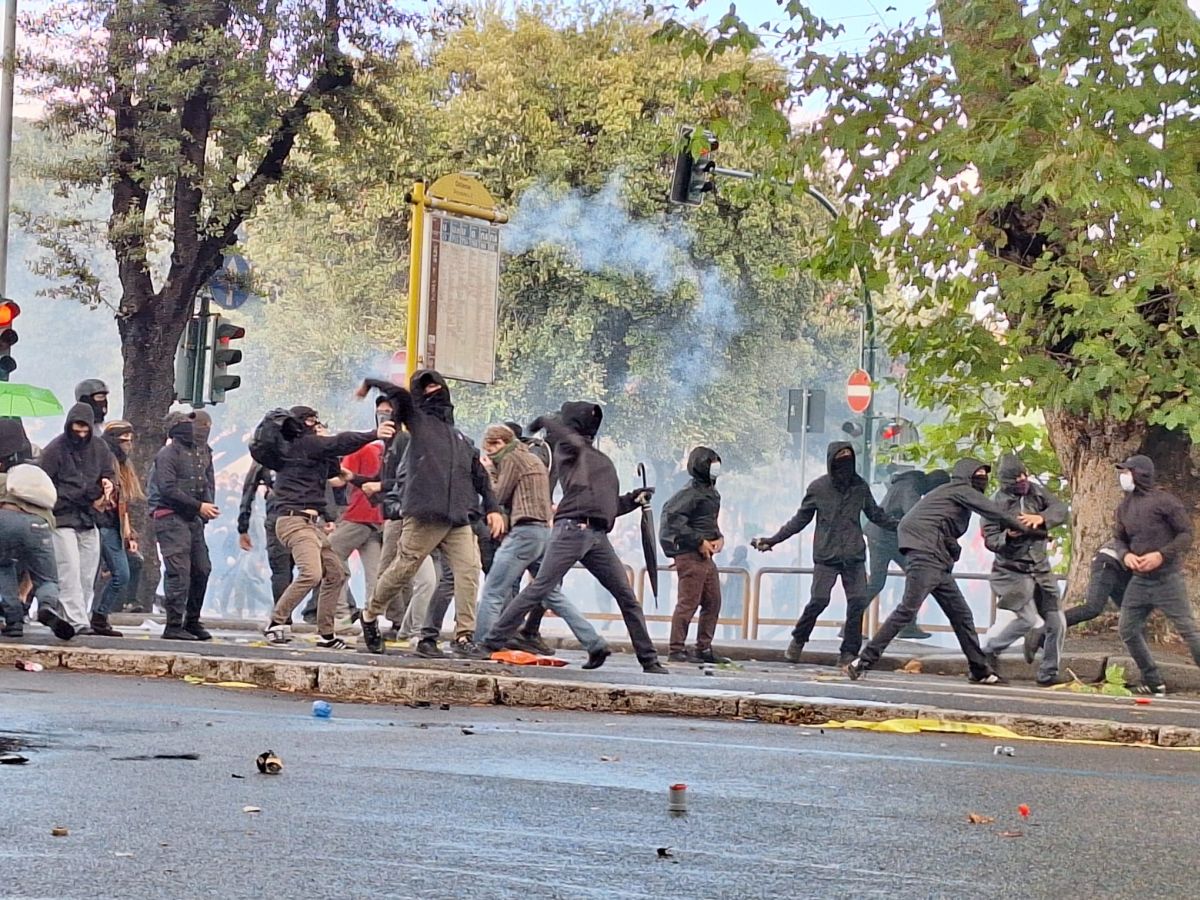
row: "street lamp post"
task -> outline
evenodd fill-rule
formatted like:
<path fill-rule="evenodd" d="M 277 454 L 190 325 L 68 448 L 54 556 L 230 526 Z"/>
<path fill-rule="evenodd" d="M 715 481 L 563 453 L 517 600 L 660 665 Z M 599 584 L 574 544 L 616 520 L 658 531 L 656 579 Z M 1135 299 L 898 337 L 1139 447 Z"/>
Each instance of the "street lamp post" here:
<path fill-rule="evenodd" d="M 3 43 L 0 79 L 0 297 L 6 296 L 9 238 L 12 135 L 13 123 L 14 91 L 16 72 L 16 38 L 17 0 L 4 0 L 2 29 Z"/>

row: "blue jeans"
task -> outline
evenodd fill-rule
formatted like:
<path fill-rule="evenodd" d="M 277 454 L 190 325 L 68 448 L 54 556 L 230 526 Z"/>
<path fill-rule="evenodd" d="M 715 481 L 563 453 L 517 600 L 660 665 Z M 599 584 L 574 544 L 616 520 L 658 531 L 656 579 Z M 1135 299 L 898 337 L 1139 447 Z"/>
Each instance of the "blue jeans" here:
<path fill-rule="evenodd" d="M 59 596 L 58 574 L 49 526 L 39 517 L 12 509 L 2 509 L 0 513 L 0 601 L 7 626 L 18 626 L 23 622 L 24 610 L 18 594 L 18 583 L 21 569 L 29 573 L 39 608 L 46 608 L 59 618 L 66 618 Z"/>
<path fill-rule="evenodd" d="M 130 567 L 124 540 L 120 529 L 108 528 L 99 528 L 102 561 L 112 576 L 103 591 L 95 600 L 91 615 L 108 616 L 124 597 L 126 589 L 130 581 Z"/>
<path fill-rule="evenodd" d="M 513 599 L 514 590 L 529 567 L 542 560 L 552 531 L 548 526 L 533 524 L 515 526 L 502 542 L 493 559 L 491 568 L 484 583 L 483 596 L 476 613 L 476 642 L 482 642 L 488 638 L 504 609 Z M 541 603 L 563 619 L 582 646 L 590 652 L 601 650 L 607 645 L 580 611 L 561 593 L 561 575 L 558 582 Z"/>

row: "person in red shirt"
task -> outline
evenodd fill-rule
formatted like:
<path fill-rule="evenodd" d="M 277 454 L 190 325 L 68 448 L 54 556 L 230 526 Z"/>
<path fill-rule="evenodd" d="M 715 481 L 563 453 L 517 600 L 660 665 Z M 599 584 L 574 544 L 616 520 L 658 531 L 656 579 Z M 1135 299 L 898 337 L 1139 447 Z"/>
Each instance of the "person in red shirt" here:
<path fill-rule="evenodd" d="M 364 571 L 367 598 L 372 595 L 378 574 L 382 550 L 382 532 L 384 520 L 380 506 L 374 501 L 381 488 L 382 459 L 385 448 L 383 442 L 376 441 L 343 458 L 341 465 L 349 490 L 349 502 L 330 535 L 330 544 L 341 559 L 349 577 L 348 561 L 351 554 L 357 552 Z M 345 619 L 357 619 L 357 609 L 351 609 L 347 585 L 339 602 L 337 616 L 340 625 L 344 627 L 353 624 Z M 375 410 L 376 424 L 392 421 L 392 403 L 385 395 L 379 395 Z"/>

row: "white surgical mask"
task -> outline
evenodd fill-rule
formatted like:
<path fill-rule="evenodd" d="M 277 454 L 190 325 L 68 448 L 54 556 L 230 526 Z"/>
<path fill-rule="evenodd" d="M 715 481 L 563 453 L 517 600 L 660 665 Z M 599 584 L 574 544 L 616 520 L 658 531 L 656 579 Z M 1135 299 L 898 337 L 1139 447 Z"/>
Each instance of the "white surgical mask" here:
<path fill-rule="evenodd" d="M 710 479 L 715 482 L 720 475 L 721 465 L 720 461 L 715 461 L 710 464 Z"/>
<path fill-rule="evenodd" d="M 1133 473 L 1127 470 L 1119 472 L 1119 482 L 1121 487 L 1124 492 L 1133 492 L 1135 488 L 1135 483 Z"/>

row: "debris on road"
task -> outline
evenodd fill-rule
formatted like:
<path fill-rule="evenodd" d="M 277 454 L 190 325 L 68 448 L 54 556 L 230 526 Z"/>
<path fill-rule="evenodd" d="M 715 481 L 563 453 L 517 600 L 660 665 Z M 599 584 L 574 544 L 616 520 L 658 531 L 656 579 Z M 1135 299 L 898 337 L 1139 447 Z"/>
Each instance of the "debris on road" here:
<path fill-rule="evenodd" d="M 133 858 L 134 854 L 130 852 L 115 852 L 114 856 L 118 858 Z"/>
<path fill-rule="evenodd" d="M 674 857 L 671 847 L 657 847 L 657 859 L 673 859 Z"/>
<path fill-rule="evenodd" d="M 1026 804 L 1020 804 L 1018 807 L 1018 811 L 1021 816 L 1026 819 L 1030 816 L 1030 807 Z"/>
<path fill-rule="evenodd" d="M 22 671 L 31 672 L 40 672 L 44 671 L 44 665 L 40 663 L 32 661 L 18 659 L 15 662 L 15 668 Z"/>
<path fill-rule="evenodd" d="M 405 705 L 410 708 L 430 708 L 432 704 L 428 701 L 414 700 L 406 703 Z"/>
<path fill-rule="evenodd" d="M 243 813 L 252 814 L 259 813 L 261 812 L 261 808 L 254 806 L 246 806 L 242 809 Z"/>
<path fill-rule="evenodd" d="M 598 758 L 602 762 L 616 762 L 620 761 L 620 758 L 615 756 L 607 756 L 603 755 Z"/>
<path fill-rule="evenodd" d="M 673 814 L 681 814 L 687 812 L 687 785 L 682 783 L 670 785 L 668 797 L 668 811 Z"/>
<path fill-rule="evenodd" d="M 318 700 L 313 702 L 312 709 L 312 716 L 319 718 L 331 718 L 333 710 L 332 705 L 323 700 Z"/>
<path fill-rule="evenodd" d="M 464 726 L 461 730 L 462 734 L 467 735 L 473 735 L 477 733 L 475 731 Z"/>
<path fill-rule="evenodd" d="M 1015 756 L 1015 751 L 1013 747 L 1007 746 L 996 745 L 993 751 L 993 755 L 998 756 L 1002 755 L 1004 756 L 1011 757 Z"/>
<path fill-rule="evenodd" d="M 260 773 L 274 775 L 280 773 L 283 767 L 282 760 L 271 750 L 266 750 L 256 758 L 256 763 Z"/>
<path fill-rule="evenodd" d="M 175 754 L 160 754 L 138 755 L 112 758 L 113 761 L 140 761 L 163 760 L 179 760 L 196 761 L 200 759 L 199 753 L 177 753 Z"/>
<path fill-rule="evenodd" d="M 996 821 L 995 817 L 986 816 L 975 812 L 969 812 L 967 819 L 968 823 L 972 825 L 981 825 L 992 824 Z"/>
<path fill-rule="evenodd" d="M 15 753 L 4 753 L 0 755 L 0 765 L 25 765 L 29 760 L 25 757 Z"/>
<path fill-rule="evenodd" d="M 918 659 L 914 658 L 907 661 L 898 671 L 907 674 L 921 674 L 923 671 L 923 667 L 922 662 Z"/>
<path fill-rule="evenodd" d="M 244 780 L 246 776 L 239 774 L 235 773 L 231 773 L 231 777 L 235 779 L 239 779 Z"/>
<path fill-rule="evenodd" d="M 450 704 L 444 703 L 439 706 L 440 711 L 449 711 L 451 708 Z"/>
<path fill-rule="evenodd" d="M 1018 838 L 1023 837 L 1023 832 L 1015 830 L 1011 831 L 1003 831 L 998 833 L 1000 837 L 1007 838 Z"/>
<path fill-rule="evenodd" d="M 64 837 L 69 835 L 69 830 L 64 827 L 53 827 L 51 831 L 51 835 L 57 837 Z"/>

